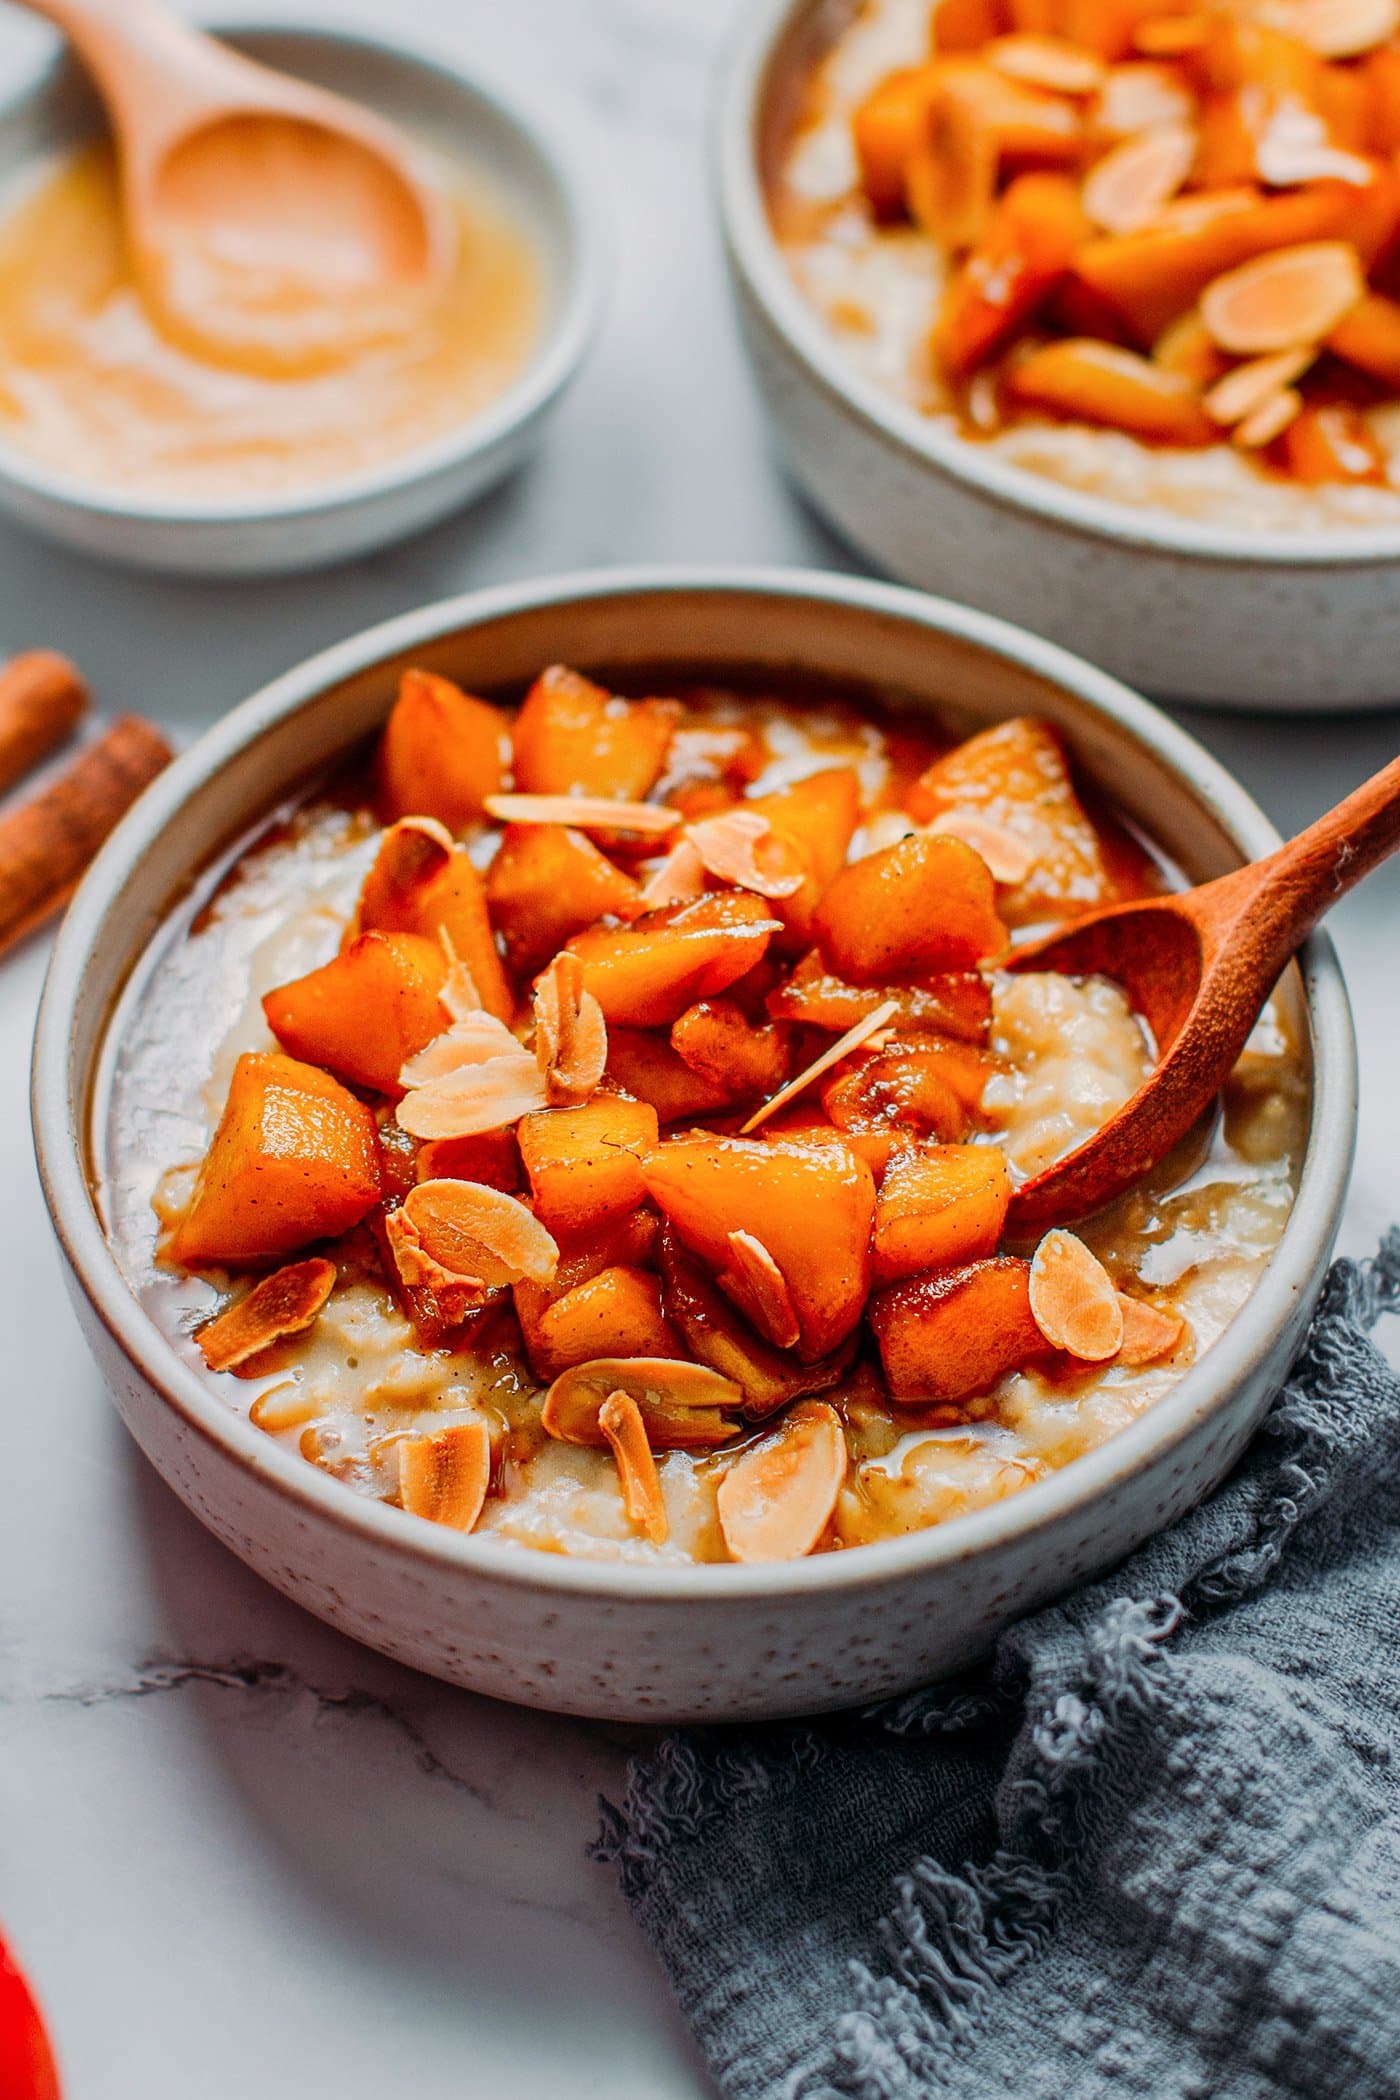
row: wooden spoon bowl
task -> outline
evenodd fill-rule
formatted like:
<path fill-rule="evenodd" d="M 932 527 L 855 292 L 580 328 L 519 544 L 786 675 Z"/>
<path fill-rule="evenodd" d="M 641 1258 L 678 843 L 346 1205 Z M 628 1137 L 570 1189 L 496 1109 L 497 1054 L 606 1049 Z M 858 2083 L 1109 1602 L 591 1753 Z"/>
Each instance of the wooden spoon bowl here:
<path fill-rule="evenodd" d="M 1006 966 L 1015 971 L 1047 969 L 1075 976 L 1102 975 L 1118 982 L 1154 1038 L 1158 1060 L 1149 1078 L 1091 1139 L 1018 1187 L 1007 1219 L 1010 1231 L 1024 1235 L 1089 1216 L 1137 1184 L 1189 1131 L 1225 1083 L 1288 959 L 1331 906 L 1400 846 L 1400 762 L 1398 758 L 1307 830 L 1266 858 L 1187 892 L 1108 908 L 1015 952 Z"/>

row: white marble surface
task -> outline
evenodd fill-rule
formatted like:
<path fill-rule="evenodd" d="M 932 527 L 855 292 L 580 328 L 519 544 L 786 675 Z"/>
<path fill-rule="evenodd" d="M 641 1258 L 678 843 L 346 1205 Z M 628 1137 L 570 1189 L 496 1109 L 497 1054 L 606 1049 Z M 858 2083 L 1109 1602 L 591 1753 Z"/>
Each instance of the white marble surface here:
<path fill-rule="evenodd" d="M 710 2090 L 655 1967 L 603 1871 L 585 1859 L 597 1790 L 619 1785 L 628 1744 L 621 1733 L 504 1709 L 442 1688 L 351 1647 L 266 1590 L 199 1529 L 136 1456 L 108 1407 L 66 1307 L 34 1179 L 22 1096 L 43 952 L 34 943 L 0 969 L 0 1083 L 13 1108 L 0 1126 L 0 1325 L 6 1365 L 5 1496 L 0 1526 L 0 1913 L 51 2012 L 72 2100 L 338 2099 L 493 2100 L 698 2100 Z M 613 223 L 617 277 L 600 348 L 538 464 L 469 517 L 372 561 L 315 578 L 224 588 L 137 578 L 65 555 L 0 525 L 0 650 L 52 640 L 83 660 L 109 707 L 145 709 L 187 736 L 281 667 L 365 622 L 474 584 L 621 558 L 847 562 L 773 468 L 727 312 L 702 147 L 710 77 L 734 0 L 397 0 L 393 18 L 421 36 L 471 54 L 552 111 L 583 153 Z M 1399 1208 L 1400 1094 L 1393 1075 L 1400 1010 L 1399 868 L 1344 905 L 1335 919 L 1361 1026 L 1363 1101 L 1361 1158 L 1342 1245 L 1360 1254 Z M 1282 724 L 1196 717 L 1193 725 L 1242 775 L 1282 827 L 1296 828 L 1396 751 L 1400 719 Z M 8 12 L 0 23 L 0 82 L 42 53 L 44 35 Z M 258 14 L 377 18 L 376 0 L 318 7 L 262 0 Z"/>

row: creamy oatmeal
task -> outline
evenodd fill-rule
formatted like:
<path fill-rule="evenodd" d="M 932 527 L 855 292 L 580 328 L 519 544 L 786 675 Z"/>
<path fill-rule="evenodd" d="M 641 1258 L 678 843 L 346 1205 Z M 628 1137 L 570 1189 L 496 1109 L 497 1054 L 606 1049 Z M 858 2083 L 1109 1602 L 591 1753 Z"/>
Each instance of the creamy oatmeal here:
<path fill-rule="evenodd" d="M 921 718 L 704 691 L 629 702 L 560 670 L 543 674 L 516 715 L 412 672 L 371 766 L 292 806 L 230 858 L 154 944 L 115 1021 L 100 1145 L 103 1209 L 132 1289 L 232 1409 L 352 1490 L 447 1524 L 549 1551 L 634 1559 L 765 1559 L 849 1547 L 925 1526 L 1021 1490 L 1134 1420 L 1213 1342 L 1251 1291 L 1286 1222 L 1307 1115 L 1300 1063 L 1278 1013 L 1262 1022 L 1210 1125 L 1110 1213 L 1037 1243 L 1015 1237 L 1014 1189 L 1088 1137 L 1150 1070 L 1152 1048 L 1116 985 L 1003 967 L 1018 937 L 1099 903 L 1162 888 L 1169 874 L 1135 836 L 1077 789 L 1054 731 L 1022 719 L 954 743 Z"/>
<path fill-rule="evenodd" d="M 814 72 L 769 189 L 772 221 L 798 285 L 863 376 L 999 458 L 1087 493 L 1229 527 L 1292 530 L 1400 523 L 1400 177 L 1400 47 L 1395 16 L 1382 7 L 1337 28 L 1342 0 L 1259 0 L 1188 15 L 1152 0 L 863 0 Z"/>

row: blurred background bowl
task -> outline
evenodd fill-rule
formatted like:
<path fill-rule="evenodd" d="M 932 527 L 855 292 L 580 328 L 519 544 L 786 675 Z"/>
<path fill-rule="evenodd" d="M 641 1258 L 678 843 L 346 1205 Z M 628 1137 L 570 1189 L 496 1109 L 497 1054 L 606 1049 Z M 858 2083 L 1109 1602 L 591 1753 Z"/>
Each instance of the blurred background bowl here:
<path fill-rule="evenodd" d="M 817 510 L 856 547 L 901 579 L 1018 621 L 1155 695 L 1251 711 L 1384 707 L 1400 701 L 1400 652 L 1394 643 L 1400 600 L 1400 527 L 1273 533 L 1220 528 L 1088 495 L 1003 461 L 907 406 L 857 371 L 795 282 L 770 227 L 766 195 L 793 120 L 802 84 L 857 11 L 857 0 L 752 0 L 726 67 L 716 117 L 717 180 L 726 250 L 745 340 L 783 455 Z"/>
<path fill-rule="evenodd" d="M 210 26 L 240 51 L 374 108 L 444 156 L 481 168 L 519 214 L 537 249 L 544 299 L 537 341 L 521 372 L 498 398 L 431 443 L 340 481 L 250 500 L 140 497 L 53 470 L 15 446 L 0 442 L 0 504 L 35 529 L 86 552 L 144 568 L 201 575 L 254 575 L 310 568 L 358 555 L 418 530 L 471 502 L 526 458 L 587 351 L 598 311 L 602 268 L 599 239 L 581 191 L 546 130 L 451 60 L 416 51 L 374 34 L 315 26 L 263 26 L 219 22 Z M 104 126 L 100 107 L 77 63 L 67 58 L 0 108 L 0 194 L 16 192 L 37 167 L 99 134 Z"/>

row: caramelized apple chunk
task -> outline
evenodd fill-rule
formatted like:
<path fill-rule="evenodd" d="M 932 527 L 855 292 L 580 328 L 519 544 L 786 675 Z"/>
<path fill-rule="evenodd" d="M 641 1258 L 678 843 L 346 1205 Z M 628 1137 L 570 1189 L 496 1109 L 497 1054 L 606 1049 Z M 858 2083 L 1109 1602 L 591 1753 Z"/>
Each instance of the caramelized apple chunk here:
<path fill-rule="evenodd" d="M 942 1144 L 905 1149 L 893 1159 L 877 1196 L 874 1245 L 874 1269 L 877 1282 L 883 1285 L 928 1271 L 961 1266 L 996 1253 L 1012 1195 L 1010 1176 L 1003 1153 L 991 1145 Z"/>
<path fill-rule="evenodd" d="M 1006 947 L 1006 930 L 996 912 L 995 885 L 982 858 L 958 838 L 914 834 L 845 867 L 830 886 L 815 916 L 815 928 L 821 951 L 833 971 L 853 983 L 871 985 L 939 972 L 969 970 Z"/>
<path fill-rule="evenodd" d="M 684 1358 L 685 1350 L 678 1334 L 668 1323 L 662 1310 L 659 1277 L 644 1269 L 619 1265 L 607 1268 L 555 1300 L 540 1315 L 537 1347 L 552 1376 L 569 1367 L 597 1357 Z"/>
<path fill-rule="evenodd" d="M 481 1006 L 501 1020 L 509 1021 L 514 1011 L 514 998 L 496 947 L 481 879 L 466 849 L 454 847 L 444 834 L 410 820 L 391 826 L 362 888 L 354 930 L 416 935 L 434 941 L 445 955 L 449 951 L 464 966 Z"/>
<path fill-rule="evenodd" d="M 321 1066 L 356 1085 L 384 1093 L 397 1093 L 402 1066 L 449 1025 L 440 997 L 448 973 L 443 948 L 417 935 L 365 931 L 327 964 L 267 994 L 262 1003 L 270 1029 L 290 1055 Z"/>
<path fill-rule="evenodd" d="M 246 1052 L 237 1060 L 224 1110 L 201 1169 L 190 1204 L 167 1243 L 167 1258 L 185 1267 L 253 1262 L 283 1255 L 314 1241 L 335 1237 L 357 1224 L 380 1198 L 375 1125 L 368 1109 L 327 1072 L 279 1053 Z"/>
<path fill-rule="evenodd" d="M 753 1099 L 776 1092 L 791 1074 L 791 1028 L 775 1022 L 752 1024 L 734 1001 L 723 997 L 700 1002 L 688 1009 L 672 1025 L 670 1043 L 690 1069 L 733 1101 Z"/>
<path fill-rule="evenodd" d="M 786 787 L 747 799 L 742 808 L 766 817 L 775 836 L 795 852 L 803 873 L 802 884 L 791 896 L 773 899 L 773 911 L 784 927 L 774 944 L 786 954 L 800 954 L 812 944 L 814 911 L 844 865 L 860 815 L 861 797 L 859 778 L 854 769 L 844 765 L 816 772 Z"/>
<path fill-rule="evenodd" d="M 638 885 L 602 853 L 584 833 L 566 826 L 510 825 L 486 874 L 485 891 L 493 923 L 501 937 L 510 966 L 520 977 L 534 976 L 572 936 L 606 917 L 629 920 L 639 916 L 642 906 Z"/>
<path fill-rule="evenodd" d="M 576 794 L 628 801 L 643 801 L 661 774 L 678 711 L 673 702 L 651 699 L 628 702 L 564 666 L 552 666 L 535 679 L 515 721 L 513 742 L 515 782 L 519 792 L 547 795 Z"/>
<path fill-rule="evenodd" d="M 481 820 L 485 798 L 502 787 L 510 744 L 506 719 L 497 709 L 467 693 L 444 677 L 416 668 L 403 673 L 397 701 L 385 727 L 378 754 L 383 799 L 391 819 L 420 814 L 438 819 L 454 834 Z"/>
<path fill-rule="evenodd" d="M 1048 1351 L 1030 1308 L 1030 1263 L 1012 1256 L 997 1256 L 951 1270 L 921 1274 L 878 1293 L 870 1302 L 870 1320 L 878 1342 L 891 1398 L 905 1404 L 967 1402 L 986 1394 L 1006 1373 L 1023 1368 Z"/>
<path fill-rule="evenodd" d="M 646 1191 L 640 1162 L 658 1142 L 657 1112 L 647 1103 L 600 1095 L 580 1106 L 544 1110 L 525 1116 L 518 1125 L 518 1142 L 537 1214 L 551 1230 L 580 1231 L 622 1217 L 643 1201 Z"/>
<path fill-rule="evenodd" d="M 681 1238 L 720 1277 L 732 1264 L 731 1233 L 750 1233 L 768 1252 L 786 1284 L 798 1325 L 797 1355 L 809 1363 L 837 1348 L 859 1321 L 869 1286 L 875 1191 L 869 1168 L 843 1145 L 700 1136 L 671 1140 L 642 1157 L 645 1185 Z"/>
<path fill-rule="evenodd" d="M 801 959 L 786 982 L 775 988 L 766 999 L 771 1015 L 841 1035 L 878 1008 L 894 1002 L 896 1026 L 931 1029 L 969 1043 L 980 1044 L 987 1040 L 991 1017 L 991 993 L 984 976 L 974 971 L 938 973 L 916 984 L 856 985 L 828 969 L 820 953 L 815 949 Z"/>
<path fill-rule="evenodd" d="M 670 1026 L 691 1005 L 725 990 L 754 967 L 779 927 L 764 900 L 740 890 L 706 894 L 692 902 L 649 913 L 628 927 L 596 926 L 570 939 L 568 947 L 583 963 L 584 987 L 597 1000 L 608 1023 L 634 1027 Z"/>

